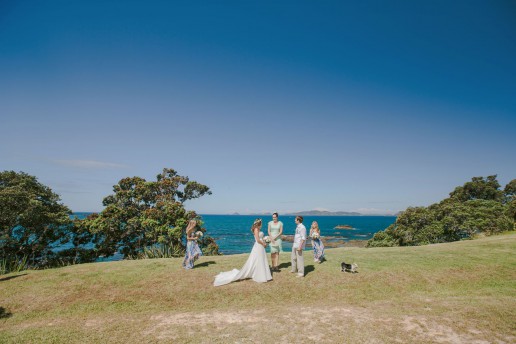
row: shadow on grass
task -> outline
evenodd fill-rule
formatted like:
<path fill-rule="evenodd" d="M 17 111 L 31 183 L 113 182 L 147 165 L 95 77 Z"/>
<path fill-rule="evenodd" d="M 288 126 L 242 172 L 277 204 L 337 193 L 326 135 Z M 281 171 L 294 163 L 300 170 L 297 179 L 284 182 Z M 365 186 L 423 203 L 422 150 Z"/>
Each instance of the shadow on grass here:
<path fill-rule="evenodd" d="M 305 266 L 305 276 L 307 275 L 315 270 L 314 265 L 309 265 Z"/>
<path fill-rule="evenodd" d="M 315 269 L 314 265 L 308 265 L 306 266 L 305 267 L 305 276 L 309 273 L 313 272 Z M 284 262 L 286 263 L 282 263 L 277 266 L 281 269 L 284 269 L 289 268 L 289 272 L 290 271 L 291 263 L 289 262 Z"/>
<path fill-rule="evenodd" d="M 0 319 L 9 318 L 12 316 L 12 313 L 8 311 L 3 307 L 0 307 Z"/>
<path fill-rule="evenodd" d="M 214 261 L 208 261 L 206 262 L 205 262 L 198 264 L 195 265 L 194 268 L 205 267 L 206 267 L 212 264 L 216 264 L 216 262 Z"/>
<path fill-rule="evenodd" d="M 0 278 L 0 282 L 3 281 L 5 281 L 16 278 L 18 277 L 27 275 L 27 273 L 23 273 L 25 274 L 16 275 L 2 278 Z"/>
<path fill-rule="evenodd" d="M 278 265 L 279 269 L 282 269 L 286 268 L 291 267 L 291 263 L 289 262 L 287 263 L 282 263 Z"/>

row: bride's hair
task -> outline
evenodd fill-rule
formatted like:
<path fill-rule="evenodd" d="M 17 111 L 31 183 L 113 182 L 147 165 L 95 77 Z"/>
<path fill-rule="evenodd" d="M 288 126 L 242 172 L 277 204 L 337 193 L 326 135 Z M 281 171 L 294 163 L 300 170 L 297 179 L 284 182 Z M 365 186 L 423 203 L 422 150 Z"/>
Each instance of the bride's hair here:
<path fill-rule="evenodd" d="M 316 229 L 319 231 L 320 230 L 317 222 L 315 221 L 313 221 L 311 227 L 311 228 Z"/>
<path fill-rule="evenodd" d="M 260 227 L 262 224 L 262 219 L 260 218 L 256 218 L 251 228 L 251 232 L 255 231 L 254 230 L 254 228 Z"/>
<path fill-rule="evenodd" d="M 190 220 L 188 223 L 186 230 L 186 234 L 187 233 L 191 232 L 194 229 L 197 224 L 196 220 Z"/>

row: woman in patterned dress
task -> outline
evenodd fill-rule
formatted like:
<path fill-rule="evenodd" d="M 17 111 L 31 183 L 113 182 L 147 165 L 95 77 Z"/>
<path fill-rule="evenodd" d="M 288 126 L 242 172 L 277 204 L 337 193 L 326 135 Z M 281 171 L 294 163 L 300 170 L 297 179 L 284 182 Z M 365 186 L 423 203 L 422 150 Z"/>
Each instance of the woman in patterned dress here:
<path fill-rule="evenodd" d="M 321 263 L 321 262 L 324 258 L 324 246 L 320 238 L 320 230 L 317 222 L 313 221 L 310 229 L 310 233 L 309 235 L 312 239 L 312 243 L 314 255 L 314 262 Z M 316 238 L 313 237 L 314 233 L 317 233 L 318 237 Z"/>
<path fill-rule="evenodd" d="M 187 226 L 186 233 L 186 237 L 187 243 L 184 261 L 183 261 L 182 265 L 186 270 L 194 268 L 194 263 L 201 255 L 202 257 L 202 252 L 197 242 L 198 239 L 194 232 L 197 224 L 196 220 L 190 220 Z"/>

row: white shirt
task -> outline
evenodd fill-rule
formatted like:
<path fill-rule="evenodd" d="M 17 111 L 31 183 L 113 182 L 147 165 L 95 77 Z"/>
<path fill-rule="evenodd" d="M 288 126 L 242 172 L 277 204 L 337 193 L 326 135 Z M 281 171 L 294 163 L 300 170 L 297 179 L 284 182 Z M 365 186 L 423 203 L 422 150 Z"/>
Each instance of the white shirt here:
<path fill-rule="evenodd" d="M 303 244 L 301 248 L 304 249 L 306 244 L 306 227 L 301 223 L 297 225 L 294 238 L 293 248 L 299 248 L 302 241 L 303 241 Z"/>

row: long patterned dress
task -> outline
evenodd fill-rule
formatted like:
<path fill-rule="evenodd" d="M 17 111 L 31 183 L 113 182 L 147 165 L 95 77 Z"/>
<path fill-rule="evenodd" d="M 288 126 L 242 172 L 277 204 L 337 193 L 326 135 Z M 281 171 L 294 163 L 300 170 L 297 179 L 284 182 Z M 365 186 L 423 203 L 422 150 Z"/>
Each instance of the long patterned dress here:
<path fill-rule="evenodd" d="M 312 237 L 312 243 L 314 255 L 314 261 L 322 261 L 324 258 L 324 245 L 321 240 L 320 238 L 314 239 Z"/>
<path fill-rule="evenodd" d="M 200 257 L 198 256 L 202 256 L 202 252 L 196 240 L 187 240 L 187 244 L 184 261 L 183 260 L 182 266 L 186 269 L 192 269 L 194 266 L 194 262 Z M 194 232 L 191 232 L 190 235 L 191 238 L 195 236 Z"/>

